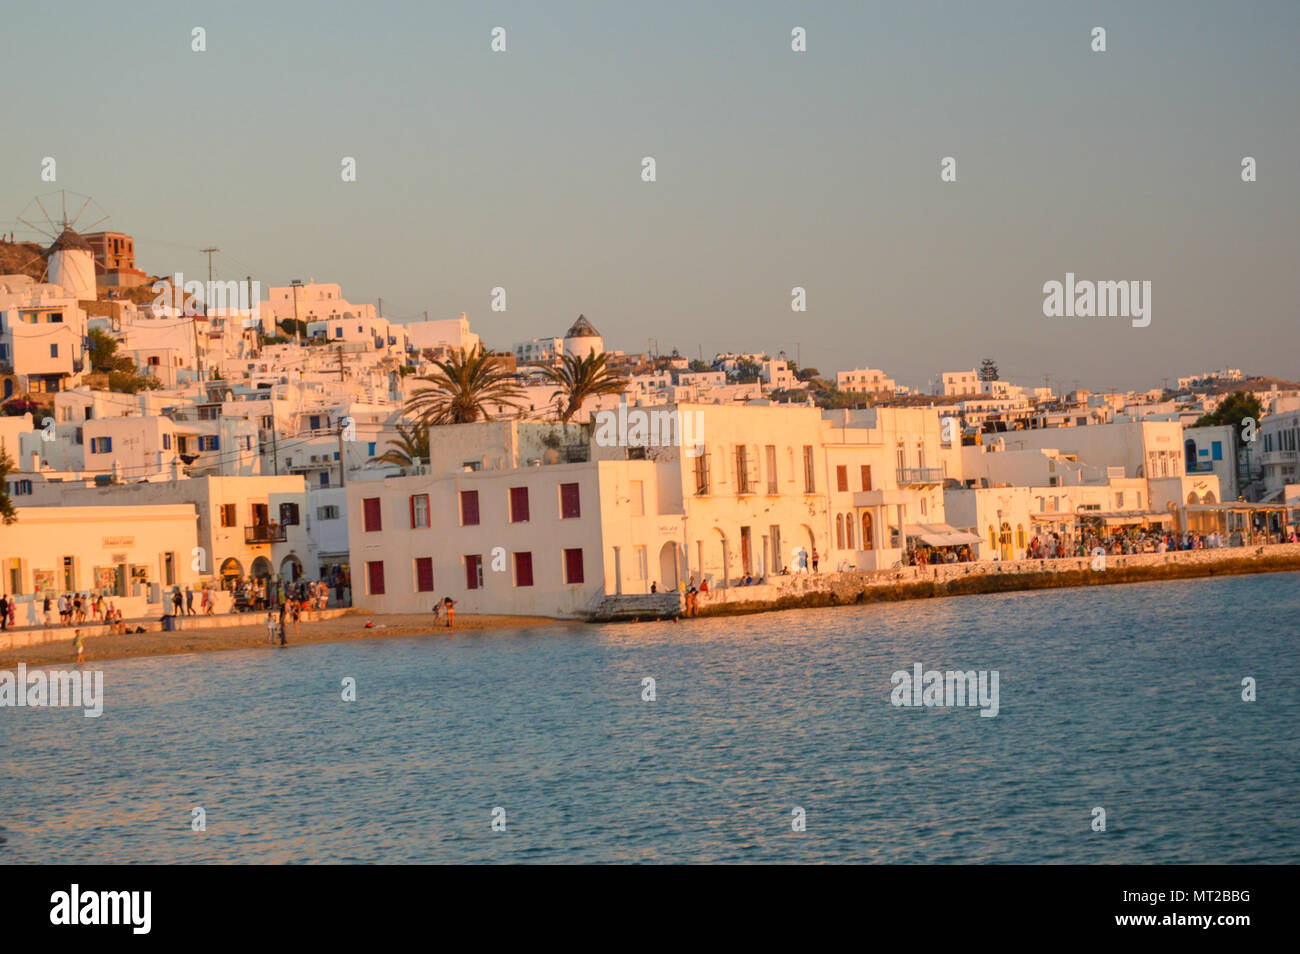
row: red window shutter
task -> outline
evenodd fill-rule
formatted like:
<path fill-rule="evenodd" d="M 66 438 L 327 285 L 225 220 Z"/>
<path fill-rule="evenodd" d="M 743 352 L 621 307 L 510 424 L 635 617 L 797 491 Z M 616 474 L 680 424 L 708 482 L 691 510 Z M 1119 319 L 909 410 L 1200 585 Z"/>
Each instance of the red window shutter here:
<path fill-rule="evenodd" d="M 479 588 L 479 566 L 481 557 L 477 555 L 466 555 L 465 560 L 467 579 L 467 589 L 474 590 Z"/>
<path fill-rule="evenodd" d="M 532 556 L 531 552 L 520 552 L 515 554 L 516 587 L 533 586 L 533 579 Z"/>
<path fill-rule="evenodd" d="M 434 588 L 434 579 L 432 558 L 424 557 L 426 558 L 417 558 L 416 563 L 417 590 L 420 592 L 431 592 Z"/>
<path fill-rule="evenodd" d="M 566 584 L 579 584 L 584 582 L 583 561 L 583 552 L 581 548 L 564 549 Z"/>
<path fill-rule="evenodd" d="M 840 465 L 836 467 L 837 483 L 837 490 L 840 492 L 846 492 L 848 489 L 847 466 Z"/>
<path fill-rule="evenodd" d="M 528 489 L 523 487 L 510 488 L 510 500 L 511 522 L 524 522 L 529 520 L 529 512 Z"/>
<path fill-rule="evenodd" d="M 367 563 L 369 586 L 370 595 L 381 595 L 385 593 L 384 565 L 382 561 L 373 561 Z"/>
<path fill-rule="evenodd" d="M 478 525 L 480 521 L 478 491 L 462 491 L 461 497 L 462 525 Z"/>
<path fill-rule="evenodd" d="M 381 503 L 380 498 L 363 498 L 364 528 L 366 532 L 382 531 Z"/>
<path fill-rule="evenodd" d="M 577 518 L 581 515 L 580 507 L 579 484 L 575 483 L 560 484 L 562 519 Z"/>

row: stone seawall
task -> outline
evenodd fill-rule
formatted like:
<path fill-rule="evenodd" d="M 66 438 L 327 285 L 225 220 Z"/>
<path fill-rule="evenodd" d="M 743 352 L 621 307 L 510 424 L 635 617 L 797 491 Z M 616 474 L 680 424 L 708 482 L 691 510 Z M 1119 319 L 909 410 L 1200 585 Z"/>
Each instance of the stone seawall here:
<path fill-rule="evenodd" d="M 1300 571 L 1300 543 L 1106 557 L 1105 568 L 1094 570 L 1092 557 L 951 564 L 872 571 L 788 575 L 758 585 L 723 588 L 699 595 L 698 612 L 700 616 L 736 614 L 802 607 L 840 606 L 873 602 L 1065 587 L 1088 586 L 1264 572 Z"/>

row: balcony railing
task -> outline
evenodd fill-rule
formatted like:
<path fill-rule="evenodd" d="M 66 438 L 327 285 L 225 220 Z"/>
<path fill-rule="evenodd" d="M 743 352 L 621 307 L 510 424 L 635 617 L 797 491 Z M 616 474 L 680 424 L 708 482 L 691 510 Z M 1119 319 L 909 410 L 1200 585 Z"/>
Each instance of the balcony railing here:
<path fill-rule="evenodd" d="M 943 479 L 943 469 L 932 467 L 918 467 L 914 468 L 897 468 L 897 481 L 900 485 L 941 483 Z"/>
<path fill-rule="evenodd" d="M 280 525 L 253 525 L 245 527 L 245 544 L 265 544 L 283 542 L 287 539 L 286 528 Z"/>
<path fill-rule="evenodd" d="M 1215 470 L 1212 461 L 1195 461 L 1189 462 L 1186 466 L 1186 471 L 1188 474 L 1211 473 Z"/>

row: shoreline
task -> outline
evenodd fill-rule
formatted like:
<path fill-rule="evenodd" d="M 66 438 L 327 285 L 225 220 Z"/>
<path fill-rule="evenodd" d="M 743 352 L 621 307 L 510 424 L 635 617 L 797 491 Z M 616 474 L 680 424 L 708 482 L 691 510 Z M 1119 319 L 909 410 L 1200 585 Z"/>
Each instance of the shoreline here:
<path fill-rule="evenodd" d="M 1187 551 L 1181 554 L 1112 556 L 1105 571 L 1092 571 L 1088 558 L 901 568 L 887 571 L 803 574 L 785 579 L 782 586 L 735 587 L 711 592 L 701 599 L 696 618 L 736 616 L 804 608 L 827 608 L 922 599 L 1300 571 L 1300 543 L 1218 551 Z M 372 614 L 353 608 L 331 618 L 303 621 L 299 635 L 289 634 L 287 649 L 302 645 L 417 636 L 437 637 L 504 629 L 625 622 L 665 622 L 688 617 L 669 609 L 672 594 L 660 594 L 657 606 L 625 606 L 623 613 L 583 620 L 497 614 L 458 614 L 454 630 L 437 626 L 430 614 Z M 258 622 L 167 632 L 86 637 L 85 665 L 110 660 L 253 649 L 273 650 L 259 616 Z M 32 667 L 73 663 L 71 626 L 67 638 L 0 651 L 0 671 L 14 669 L 20 662 Z"/>
<path fill-rule="evenodd" d="M 564 625 L 567 621 L 547 617 L 457 613 L 453 630 L 436 624 L 431 614 L 368 614 L 354 608 L 332 618 L 301 622 L 299 634 L 289 633 L 287 649 L 308 645 L 417 636 L 451 637 L 458 634 L 548 625 Z M 138 634 L 93 636 L 85 638 L 85 667 L 111 660 L 255 649 L 272 650 L 278 648 L 269 644 L 266 628 L 258 614 L 258 621 L 250 624 L 188 629 L 172 632 L 155 631 Z M 72 650 L 73 627 L 67 627 L 67 639 L 0 651 L 0 671 L 13 670 L 21 662 L 29 667 L 72 664 L 75 656 Z M 373 628 L 364 628 L 367 621 L 375 623 Z"/>
<path fill-rule="evenodd" d="M 861 573 L 805 574 L 778 590 L 761 593 L 758 587 L 738 587 L 712 592 L 699 602 L 698 617 L 728 616 L 787 609 L 846 606 L 920 599 L 1053 589 L 1090 587 L 1268 573 L 1300 571 L 1300 544 L 1285 544 L 1228 550 L 1184 551 L 1177 553 L 1110 556 L 1105 570 L 1093 571 L 1089 558 L 1029 560 L 998 564 L 962 564 Z"/>

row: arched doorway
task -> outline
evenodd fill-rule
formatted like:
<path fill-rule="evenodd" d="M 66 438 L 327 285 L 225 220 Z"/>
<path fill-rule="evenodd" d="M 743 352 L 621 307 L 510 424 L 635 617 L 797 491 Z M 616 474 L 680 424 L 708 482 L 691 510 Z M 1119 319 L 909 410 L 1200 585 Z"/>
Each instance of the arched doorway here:
<path fill-rule="evenodd" d="M 660 591 L 665 592 L 676 591 L 679 587 L 677 545 L 672 542 L 667 542 L 661 547 L 659 558 Z"/>
<path fill-rule="evenodd" d="M 303 565 L 296 555 L 291 554 L 282 560 L 280 571 L 281 578 L 291 583 L 296 583 L 303 577 Z"/>
<path fill-rule="evenodd" d="M 1009 561 L 1014 559 L 1013 548 L 1013 537 L 1011 525 L 1005 521 L 1001 523 L 1000 534 L 1000 558 L 1005 561 Z"/>
<path fill-rule="evenodd" d="M 874 549 L 874 544 L 873 523 L 871 513 L 863 511 L 861 519 L 861 548 L 864 550 L 870 550 Z"/>
<path fill-rule="evenodd" d="M 271 563 L 266 557 L 260 556 L 253 561 L 251 568 L 251 575 L 255 578 L 268 578 L 272 576 L 273 570 Z"/>
<path fill-rule="evenodd" d="M 223 583 L 227 587 L 235 581 L 243 576 L 243 570 L 242 566 L 238 560 L 234 558 L 228 558 L 222 562 L 220 569 L 220 573 Z"/>

